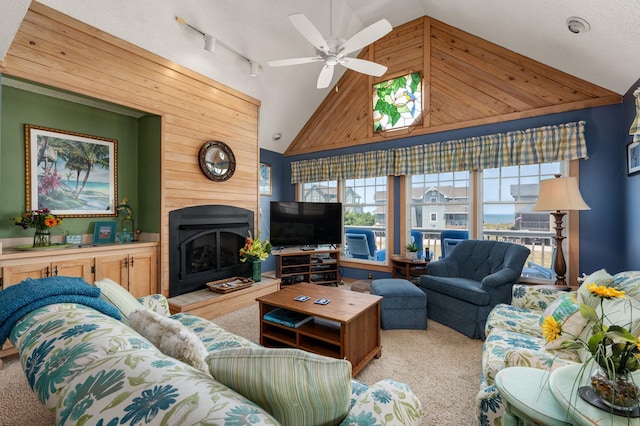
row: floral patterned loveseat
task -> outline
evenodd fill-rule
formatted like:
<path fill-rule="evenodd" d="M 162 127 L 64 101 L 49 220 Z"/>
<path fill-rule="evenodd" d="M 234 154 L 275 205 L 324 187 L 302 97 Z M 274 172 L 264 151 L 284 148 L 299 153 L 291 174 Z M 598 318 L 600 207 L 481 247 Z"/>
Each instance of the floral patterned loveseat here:
<path fill-rule="evenodd" d="M 584 284 L 577 291 L 567 292 L 547 287 L 515 284 L 512 291 L 512 301 L 510 305 L 504 304 L 497 305 L 489 314 L 486 325 L 486 337 L 482 355 L 482 373 L 480 390 L 476 397 L 476 425 L 501 426 L 504 404 L 495 385 L 495 376 L 500 369 L 516 366 L 545 369 L 550 371 L 561 366 L 585 362 L 590 353 L 561 347 L 561 342 L 547 343 L 542 335 L 541 322 L 543 317 L 553 312 L 562 311 L 562 305 L 572 305 L 571 300 L 575 301 L 585 289 Z M 601 269 L 585 278 L 585 282 L 615 287 L 624 291 L 629 298 L 640 300 L 640 271 L 622 272 L 612 276 Z M 575 335 L 582 336 L 589 331 L 585 321 L 574 308 L 564 320 L 563 327 Z M 608 317 L 613 321 L 629 319 L 628 312 L 613 301 L 604 306 Z"/>
<path fill-rule="evenodd" d="M 132 425 L 276 425 L 285 424 L 269 411 L 218 381 L 210 375 L 163 353 L 122 321 L 81 303 L 59 302 L 40 306 L 19 317 L 10 328 L 9 337 L 16 348 L 29 383 L 43 405 L 54 414 L 58 425 L 90 424 L 100 426 Z M 346 373 L 347 395 L 351 392 L 351 402 L 345 401 L 346 415 L 331 424 L 350 425 L 419 425 L 421 421 L 421 403 L 405 384 L 387 380 L 368 386 L 351 379 Z M 189 314 L 177 314 L 171 316 L 196 334 L 210 354 L 236 348 L 264 348 L 246 339 L 228 332 L 214 323 Z M 169 317 L 168 301 L 161 294 L 139 299 L 141 306 Z M 0 331 L 7 316 L 0 305 Z M 265 373 L 282 376 L 292 375 L 288 370 Z M 303 383 L 301 388 L 314 386 Z"/>

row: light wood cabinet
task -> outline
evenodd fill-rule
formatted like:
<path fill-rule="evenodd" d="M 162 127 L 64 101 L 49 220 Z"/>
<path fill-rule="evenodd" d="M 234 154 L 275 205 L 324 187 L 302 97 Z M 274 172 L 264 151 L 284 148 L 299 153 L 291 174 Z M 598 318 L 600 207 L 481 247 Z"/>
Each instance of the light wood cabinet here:
<path fill-rule="evenodd" d="M 3 283 L 4 287 L 16 284 L 27 278 L 41 278 L 51 276 L 68 276 L 81 277 L 90 283 L 93 279 L 93 259 L 89 258 L 79 259 L 70 259 L 62 261 L 55 261 L 37 262 L 26 264 L 3 266 Z"/>
<path fill-rule="evenodd" d="M 136 297 L 140 297 L 155 293 L 157 293 L 157 256 L 155 251 L 143 250 L 138 250 L 134 252 L 120 253 L 115 255 L 101 256 L 95 258 L 95 281 L 100 280 L 104 278 L 108 278 L 118 283 Z"/>
<path fill-rule="evenodd" d="M 14 285 L 27 278 L 41 278 L 49 276 L 68 276 L 81 277 L 90 283 L 103 278 L 109 278 L 119 283 L 136 297 L 145 296 L 157 292 L 158 286 L 157 256 L 158 244 L 154 242 L 146 243 L 121 244 L 87 247 L 62 248 L 57 250 L 19 251 L 6 248 L 0 256 L 0 276 L 2 280 L 2 288 Z"/>

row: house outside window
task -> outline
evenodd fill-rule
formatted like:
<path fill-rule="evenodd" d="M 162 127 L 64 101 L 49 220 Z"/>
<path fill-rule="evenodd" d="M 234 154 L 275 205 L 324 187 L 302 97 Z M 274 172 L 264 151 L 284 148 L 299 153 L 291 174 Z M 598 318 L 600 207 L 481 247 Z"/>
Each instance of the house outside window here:
<path fill-rule="evenodd" d="M 410 221 L 412 229 L 439 231 L 445 229 L 467 229 L 468 224 L 469 186 L 469 172 L 453 172 L 446 173 L 419 175 L 411 176 L 410 201 Z M 425 222 L 428 217 L 430 222 Z"/>

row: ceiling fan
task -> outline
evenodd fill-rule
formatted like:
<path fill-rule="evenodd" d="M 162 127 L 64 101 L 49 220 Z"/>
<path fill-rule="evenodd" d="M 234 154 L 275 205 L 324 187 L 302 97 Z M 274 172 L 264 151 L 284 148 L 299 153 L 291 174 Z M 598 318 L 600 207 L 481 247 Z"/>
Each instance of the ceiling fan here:
<path fill-rule="evenodd" d="M 325 39 L 309 19 L 302 14 L 291 14 L 289 19 L 293 25 L 316 49 L 317 55 L 313 57 L 294 58 L 270 61 L 266 63 L 272 67 L 293 65 L 324 61 L 325 65 L 321 71 L 317 81 L 317 89 L 328 87 L 332 79 L 335 65 L 339 64 L 347 68 L 367 75 L 380 76 L 386 72 L 387 67 L 367 60 L 349 57 L 347 55 L 376 41 L 392 31 L 392 26 L 385 18 L 367 27 L 345 41 L 341 40 Z"/>

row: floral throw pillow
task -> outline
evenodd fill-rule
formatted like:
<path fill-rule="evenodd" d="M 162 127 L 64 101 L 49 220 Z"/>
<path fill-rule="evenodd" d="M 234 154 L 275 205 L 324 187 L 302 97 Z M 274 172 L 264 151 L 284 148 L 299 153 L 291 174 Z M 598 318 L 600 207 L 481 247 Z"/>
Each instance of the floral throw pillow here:
<path fill-rule="evenodd" d="M 587 324 L 587 320 L 579 313 L 579 304 L 577 301 L 575 292 L 570 292 L 560 296 L 546 308 L 540 321 L 541 324 L 543 319 L 547 317 L 552 316 L 561 327 L 562 331 L 562 335 L 557 339 L 544 345 L 546 349 L 561 349 L 563 342 L 577 338 L 580 334 Z"/>
<path fill-rule="evenodd" d="M 577 294 L 577 299 L 579 303 L 584 303 L 594 308 L 597 307 L 594 305 L 598 303 L 598 299 L 590 296 L 590 291 L 586 288 L 586 284 L 595 284 L 598 286 L 604 286 L 608 287 L 613 286 L 615 282 L 614 277 L 607 273 L 606 269 L 602 269 L 592 273 L 585 279 L 583 284 L 579 288 Z"/>

